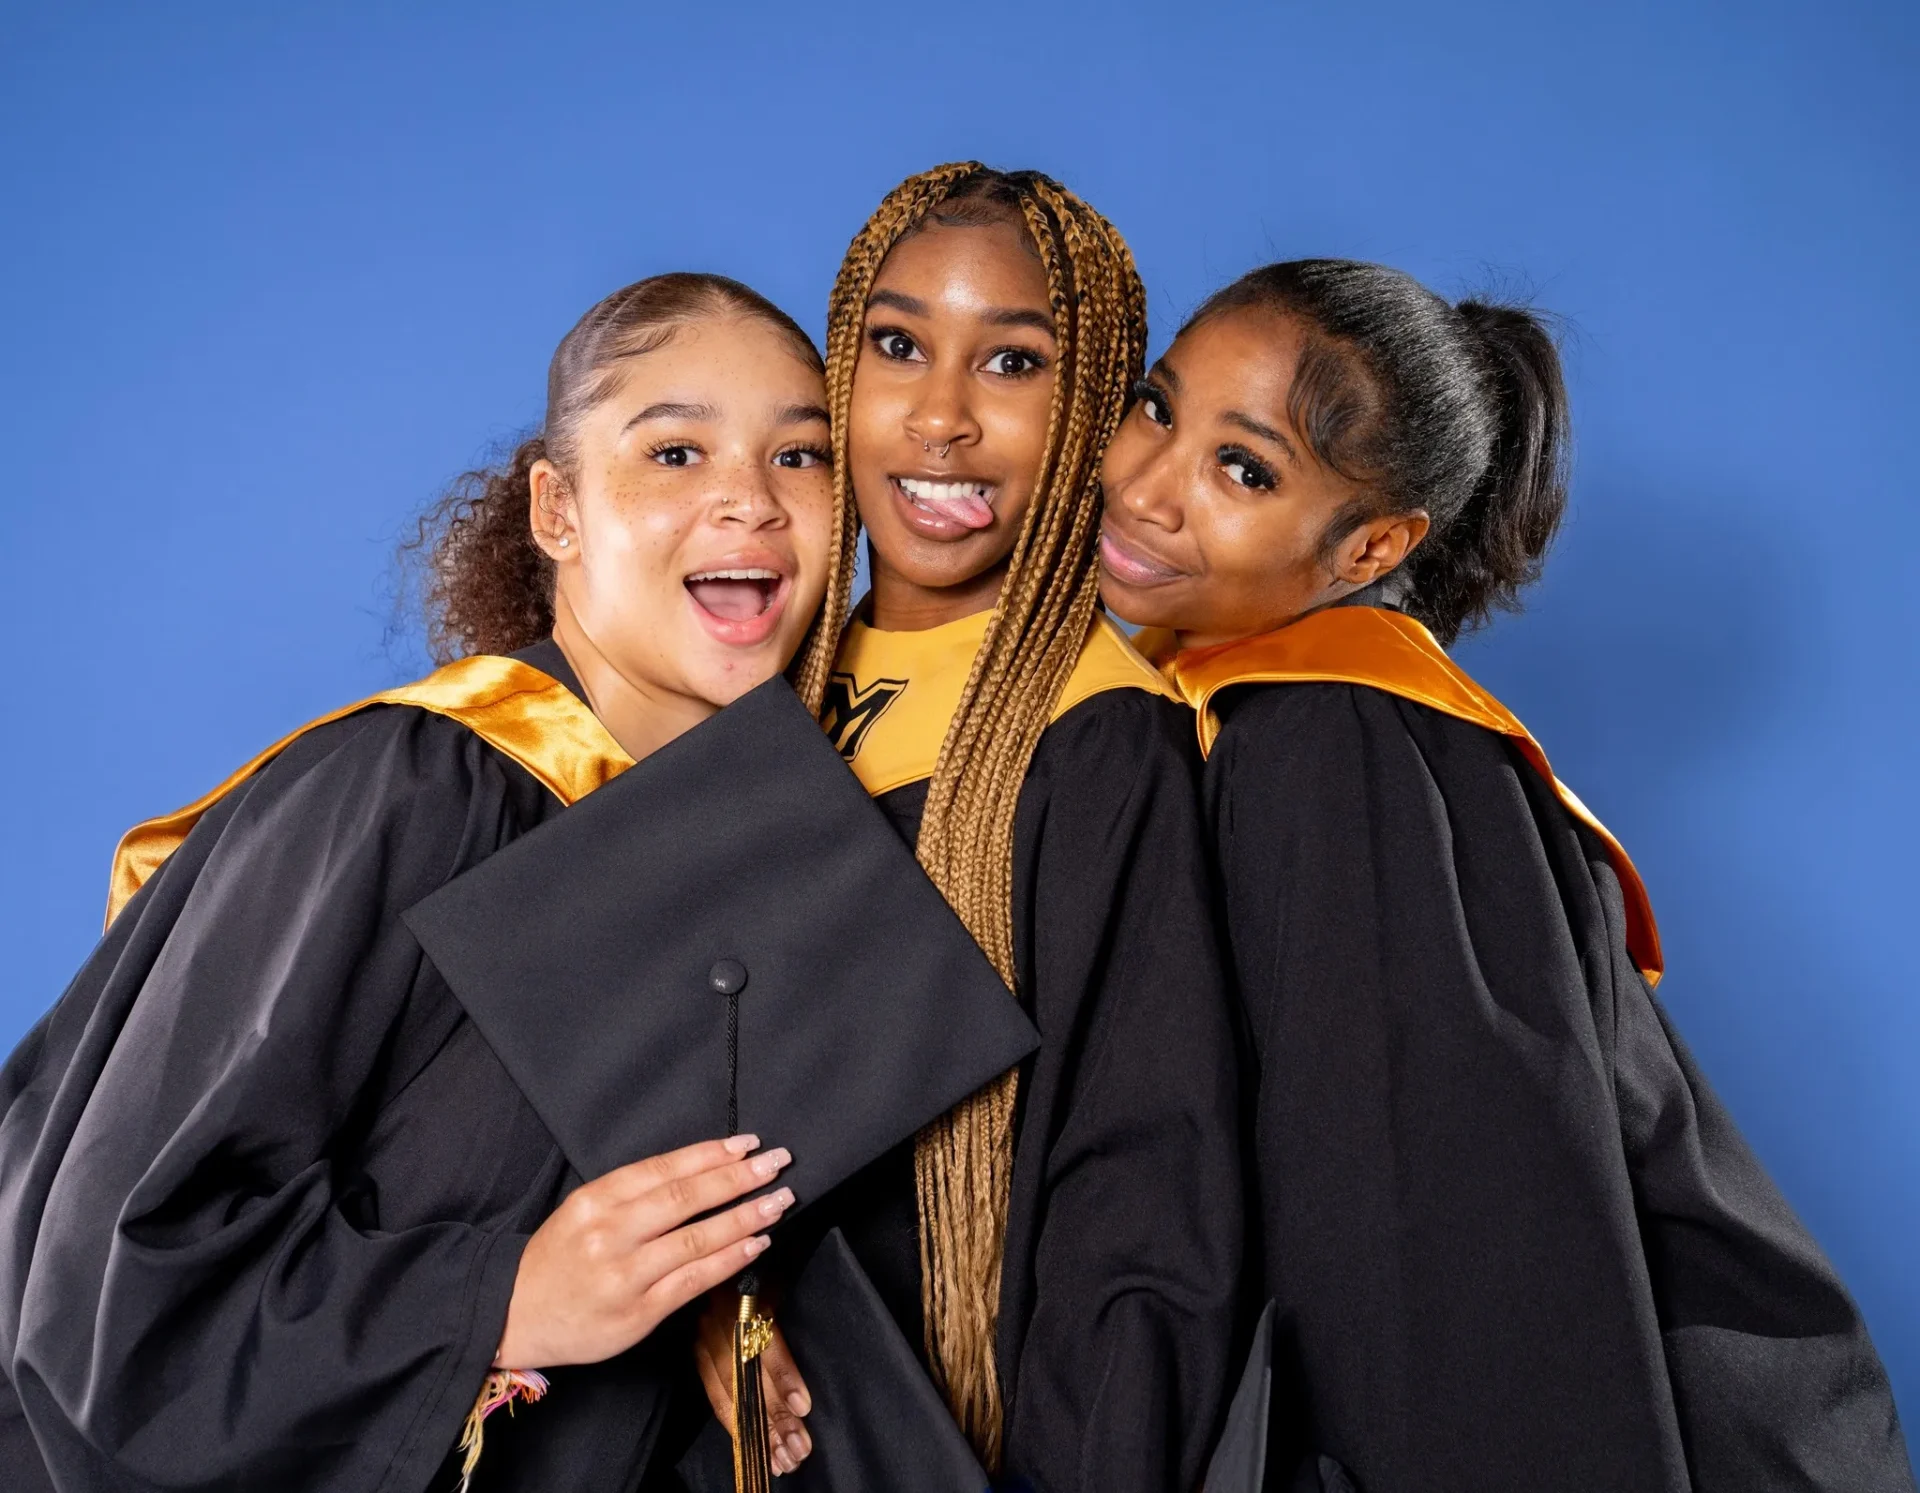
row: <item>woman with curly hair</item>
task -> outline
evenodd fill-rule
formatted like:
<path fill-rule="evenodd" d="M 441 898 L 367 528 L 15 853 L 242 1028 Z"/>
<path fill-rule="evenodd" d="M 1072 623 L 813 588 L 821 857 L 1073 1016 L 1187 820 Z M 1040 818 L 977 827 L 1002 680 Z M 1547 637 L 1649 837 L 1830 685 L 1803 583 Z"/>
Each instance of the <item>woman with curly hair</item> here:
<path fill-rule="evenodd" d="M 473 475 L 431 519 L 425 539 L 439 672 L 296 731 L 190 808 L 133 830 L 117 855 L 106 938 L 0 1076 L 0 1445 L 10 1489 L 240 1488 L 412 1493 L 464 1484 L 602 1493 L 641 1485 L 689 1365 L 675 1313 L 754 1262 L 798 1192 L 826 1190 L 1032 1045 L 1023 1020 L 955 1064 L 950 1056 L 1006 1006 L 993 972 L 819 733 L 814 717 L 837 639 L 834 495 L 820 357 L 794 322 L 747 287 L 715 276 L 666 274 L 625 288 L 588 311 L 552 358 L 545 425 L 502 470 Z M 769 1025 L 820 1041 L 846 1094 L 825 1126 L 760 1058 Z M 821 973 L 867 917 L 895 920 L 907 941 L 885 1021 L 865 1010 L 873 972 L 853 961 L 840 1002 Z M 481 1431 L 490 1410 L 546 1392 L 545 1404 Z M 798 1156 L 735 1131 L 778 1123 Z M 791 871 L 794 842 L 831 844 L 834 853 Z"/>

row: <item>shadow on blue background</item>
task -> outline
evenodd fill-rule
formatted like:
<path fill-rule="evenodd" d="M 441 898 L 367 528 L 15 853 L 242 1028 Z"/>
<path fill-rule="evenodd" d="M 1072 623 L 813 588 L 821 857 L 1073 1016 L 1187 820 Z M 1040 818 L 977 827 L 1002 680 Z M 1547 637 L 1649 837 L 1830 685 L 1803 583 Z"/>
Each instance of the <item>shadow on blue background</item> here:
<path fill-rule="evenodd" d="M 615 285 L 664 268 L 717 268 L 757 284 L 818 331 L 838 254 L 880 194 L 906 172 L 962 155 L 1053 170 L 1129 234 L 1149 283 L 1158 341 L 1215 284 L 1264 259 L 1311 253 L 1386 259 L 1453 291 L 1516 278 L 1566 317 L 1580 448 L 1574 517 L 1529 615 L 1503 621 L 1462 655 L 1537 731 L 1563 774 L 1635 852 L 1659 907 L 1672 971 L 1662 991 L 1706 1069 L 1861 1299 L 1911 1418 L 1920 1401 L 1920 1005 L 1905 942 L 1914 918 L 1916 655 L 1909 605 L 1918 333 L 1913 273 L 1919 12 L 1871 4 L 1049 5 L 988 0 L 962 8 L 737 6 L 650 16 L 647 7 L 9 7 L 0 23 L 0 447 L 6 456 L 5 623 L 13 688 L 0 759 L 14 790 L 0 863 L 0 1037 L 11 1041 L 55 996 L 96 935 L 110 845 L 127 823 L 190 799 L 287 727 L 417 670 L 417 642 L 389 636 L 392 545 L 410 515 L 489 445 L 537 419 L 546 356 L 574 316 Z"/>

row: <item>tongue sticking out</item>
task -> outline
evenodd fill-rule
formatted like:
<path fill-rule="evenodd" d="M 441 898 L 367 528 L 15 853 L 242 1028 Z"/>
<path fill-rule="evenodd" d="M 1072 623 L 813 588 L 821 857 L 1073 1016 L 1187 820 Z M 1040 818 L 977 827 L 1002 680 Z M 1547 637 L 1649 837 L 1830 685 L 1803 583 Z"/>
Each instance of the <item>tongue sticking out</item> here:
<path fill-rule="evenodd" d="M 938 498 L 914 496 L 911 500 L 918 506 L 968 529 L 979 530 L 990 526 L 993 521 L 993 509 L 984 497 L 975 492 L 959 496 Z"/>
<path fill-rule="evenodd" d="M 688 589 L 697 603 L 715 616 L 728 620 L 748 620 L 764 612 L 771 599 L 773 583 L 759 580 L 719 579 L 704 579 L 687 582 Z"/>

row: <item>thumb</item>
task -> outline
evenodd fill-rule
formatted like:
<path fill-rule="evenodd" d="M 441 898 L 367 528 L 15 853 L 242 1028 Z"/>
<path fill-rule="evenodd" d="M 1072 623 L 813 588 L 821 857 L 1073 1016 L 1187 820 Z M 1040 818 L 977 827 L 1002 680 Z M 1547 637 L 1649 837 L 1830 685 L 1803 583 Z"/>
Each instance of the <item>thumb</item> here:
<path fill-rule="evenodd" d="M 810 1393 L 783 1333 L 776 1327 L 773 1338 L 763 1355 L 763 1369 L 774 1401 L 799 1417 L 810 1413 L 812 1406 Z"/>

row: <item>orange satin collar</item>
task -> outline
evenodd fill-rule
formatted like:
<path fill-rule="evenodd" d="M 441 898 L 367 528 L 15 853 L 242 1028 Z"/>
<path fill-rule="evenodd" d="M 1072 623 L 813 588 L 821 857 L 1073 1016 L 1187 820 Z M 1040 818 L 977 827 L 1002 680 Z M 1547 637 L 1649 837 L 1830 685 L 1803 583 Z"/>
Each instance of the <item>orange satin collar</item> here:
<path fill-rule="evenodd" d="M 209 793 L 176 812 L 137 825 L 122 838 L 114 856 L 107 913 L 108 924 L 184 839 L 202 816 L 237 785 L 255 773 L 306 732 L 375 705 L 411 705 L 456 720 L 531 773 L 564 804 L 571 804 L 634 764 L 589 708 L 563 685 L 519 659 L 478 654 L 446 665 L 425 679 L 381 693 L 313 720 L 260 753 Z"/>
<path fill-rule="evenodd" d="M 1135 636 L 1135 646 L 1157 665 L 1195 711 L 1202 751 L 1209 754 L 1221 728 L 1210 702 L 1219 690 L 1237 684 L 1304 682 L 1347 683 L 1375 688 L 1416 702 L 1507 737 L 1554 790 L 1568 810 L 1602 839 L 1623 889 L 1628 951 L 1651 984 L 1659 981 L 1664 965 L 1656 922 L 1645 886 L 1623 847 L 1568 787 L 1555 777 L 1542 747 L 1511 712 L 1459 668 L 1418 620 L 1396 611 L 1351 605 L 1322 609 L 1276 631 L 1204 649 L 1176 651 L 1170 633 L 1155 628 Z"/>

